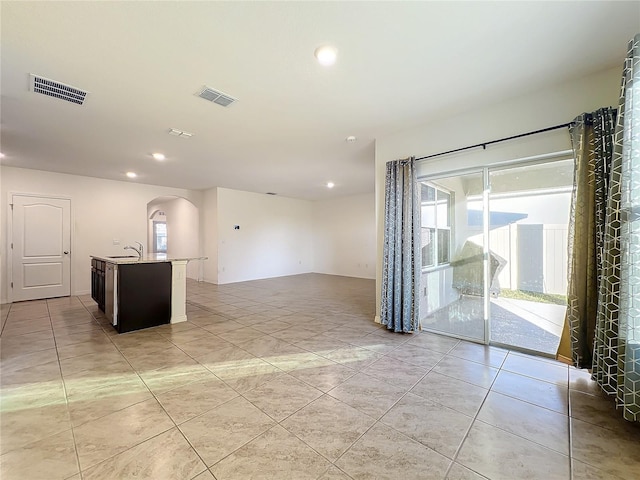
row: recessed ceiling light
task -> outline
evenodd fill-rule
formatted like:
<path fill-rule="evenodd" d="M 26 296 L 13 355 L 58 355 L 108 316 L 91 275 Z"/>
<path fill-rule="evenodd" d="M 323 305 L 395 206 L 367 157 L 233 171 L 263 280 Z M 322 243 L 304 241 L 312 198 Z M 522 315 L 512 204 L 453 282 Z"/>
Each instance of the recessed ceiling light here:
<path fill-rule="evenodd" d="M 134 172 L 130 172 L 132 171 L 128 172 L 127 171 L 126 176 L 129 178 L 136 178 L 137 176 L 138 175 Z"/>
<path fill-rule="evenodd" d="M 327 188 L 331 189 L 332 188 L 335 186 L 334 182 L 329 182 L 326 184 Z"/>
<path fill-rule="evenodd" d="M 337 49 L 331 46 L 321 46 L 315 50 L 314 54 L 320 64 L 324 66 L 329 66 L 334 64 L 336 60 L 337 56 Z"/>
<path fill-rule="evenodd" d="M 0 152 L 0 159 L 5 157 L 5 155 L 4 154 Z"/>
<path fill-rule="evenodd" d="M 344 140 L 349 143 L 353 143 L 357 141 L 357 139 L 356 137 L 352 135 L 353 136 L 349 136 Z"/>
<path fill-rule="evenodd" d="M 165 160 L 165 155 L 161 153 L 153 153 L 152 156 L 154 159 L 160 161 Z"/>

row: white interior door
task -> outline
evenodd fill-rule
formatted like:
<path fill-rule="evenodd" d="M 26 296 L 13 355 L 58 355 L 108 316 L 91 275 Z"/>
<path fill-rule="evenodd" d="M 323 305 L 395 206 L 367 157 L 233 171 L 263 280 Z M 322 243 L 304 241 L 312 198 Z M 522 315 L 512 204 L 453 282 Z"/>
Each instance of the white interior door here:
<path fill-rule="evenodd" d="M 12 301 L 19 301 L 65 296 L 70 296 L 70 199 L 40 197 L 24 195 L 12 195 Z"/>

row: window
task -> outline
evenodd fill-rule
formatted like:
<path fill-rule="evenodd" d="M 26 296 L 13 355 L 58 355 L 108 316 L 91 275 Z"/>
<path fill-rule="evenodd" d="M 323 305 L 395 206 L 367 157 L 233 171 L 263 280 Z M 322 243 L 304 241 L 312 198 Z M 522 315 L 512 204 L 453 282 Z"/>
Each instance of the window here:
<path fill-rule="evenodd" d="M 445 190 L 430 183 L 421 182 L 421 228 L 422 262 L 422 268 L 436 267 L 450 262 L 451 240 L 452 197 L 453 193 Z"/>
<path fill-rule="evenodd" d="M 167 253 L 167 233 L 166 222 L 153 221 L 153 231 L 155 251 L 157 253 Z"/>

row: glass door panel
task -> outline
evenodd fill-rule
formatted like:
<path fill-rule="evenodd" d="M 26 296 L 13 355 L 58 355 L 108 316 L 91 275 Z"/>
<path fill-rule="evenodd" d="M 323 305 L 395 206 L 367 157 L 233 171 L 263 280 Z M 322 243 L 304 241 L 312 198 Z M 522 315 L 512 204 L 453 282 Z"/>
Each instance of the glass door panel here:
<path fill-rule="evenodd" d="M 422 328 L 439 333 L 485 342 L 485 319 L 484 270 L 484 184 L 482 170 L 474 173 L 420 181 L 421 195 L 421 229 L 422 267 L 420 291 L 420 312 Z"/>
<path fill-rule="evenodd" d="M 492 267 L 490 283 L 490 342 L 548 354 L 555 354 L 564 322 L 567 281 L 567 243 L 571 193 L 573 178 L 573 159 L 489 170 L 490 191 L 489 198 L 489 256 Z"/>

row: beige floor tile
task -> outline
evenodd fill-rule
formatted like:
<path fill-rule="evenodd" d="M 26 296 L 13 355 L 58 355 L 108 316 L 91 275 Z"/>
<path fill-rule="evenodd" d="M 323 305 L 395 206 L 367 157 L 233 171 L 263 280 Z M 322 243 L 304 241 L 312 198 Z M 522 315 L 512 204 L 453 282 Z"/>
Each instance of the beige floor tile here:
<path fill-rule="evenodd" d="M 388 356 L 396 358 L 407 363 L 427 369 L 431 369 L 443 359 L 444 355 L 443 353 L 412 345 L 407 343 L 400 346 L 388 353 Z"/>
<path fill-rule="evenodd" d="M 502 367 L 505 370 L 534 378 L 540 380 L 555 383 L 560 386 L 568 387 L 568 365 L 558 362 L 556 364 L 519 355 L 510 353 L 507 357 Z"/>
<path fill-rule="evenodd" d="M 161 335 L 175 345 L 179 345 L 190 342 L 195 340 L 212 336 L 213 334 L 210 332 L 201 328 L 192 325 L 191 328 L 180 330 L 175 329 L 171 330 L 162 331 Z"/>
<path fill-rule="evenodd" d="M 572 480 L 627 480 L 629 477 L 621 477 L 602 470 L 574 459 L 572 461 Z"/>
<path fill-rule="evenodd" d="M 2 387 L 2 395 L 0 398 L 0 411 L 2 412 L 23 410 L 27 411 L 31 408 L 36 408 L 55 403 L 60 404 L 64 404 L 66 399 L 63 381 L 61 378 L 56 380 L 43 381 L 36 383 L 15 384 Z"/>
<path fill-rule="evenodd" d="M 450 337 L 443 336 L 428 332 L 419 332 L 407 342 L 410 344 L 420 346 L 435 351 L 443 353 L 447 353 L 460 342 L 460 340 Z"/>
<path fill-rule="evenodd" d="M 221 381 L 214 377 L 211 379 L 191 383 L 158 395 L 158 400 L 176 424 L 181 424 L 218 406 L 238 396 L 236 392 Z"/>
<path fill-rule="evenodd" d="M 90 330 L 69 334 L 62 334 L 56 332 L 55 337 L 56 344 L 58 347 L 62 347 L 79 343 L 88 342 L 96 342 L 105 341 L 107 338 L 105 334 L 102 330 Z"/>
<path fill-rule="evenodd" d="M 211 466 L 267 430 L 275 424 L 273 420 L 245 399 L 238 397 L 206 413 L 180 425 L 180 429 L 207 465 Z"/>
<path fill-rule="evenodd" d="M 386 356 L 362 370 L 363 373 L 408 390 L 421 380 L 428 371 L 428 369 L 400 361 L 389 356 Z"/>
<path fill-rule="evenodd" d="M 3 375 L 20 370 L 58 361 L 58 356 L 55 348 L 50 348 L 52 349 L 41 350 L 34 352 L 13 356 L 7 359 L 3 359 L 0 365 L 0 378 Z"/>
<path fill-rule="evenodd" d="M 380 421 L 445 456 L 453 459 L 471 424 L 473 418 L 439 404 L 431 402 L 419 396 L 409 393 L 404 397 L 384 415 Z"/>
<path fill-rule="evenodd" d="M 55 348 L 55 344 L 52 329 L 38 332 L 14 336 L 0 338 L 0 347 L 2 355 L 2 359 L 47 349 Z"/>
<path fill-rule="evenodd" d="M 377 424 L 360 438 L 335 464 L 342 470 L 355 479 L 398 480 L 440 480 L 444 479 L 450 460 L 421 444 L 384 425 Z"/>
<path fill-rule="evenodd" d="M 447 355 L 433 369 L 434 372 L 446 375 L 470 383 L 474 384 L 483 388 L 490 388 L 498 373 L 497 369 L 478 363 Z"/>
<path fill-rule="evenodd" d="M 308 447 L 293 435 L 280 426 L 275 426 L 215 465 L 210 468 L 217 480 L 271 479 L 276 478 L 284 480 L 314 480 L 328 468 L 329 462 Z"/>
<path fill-rule="evenodd" d="M 492 388 L 494 391 L 564 414 L 568 414 L 568 389 L 555 384 L 538 380 L 517 374 L 505 371 L 500 371 Z"/>
<path fill-rule="evenodd" d="M 451 467 L 447 476 L 445 480 L 483 480 L 487 477 L 482 476 L 479 474 L 455 462 Z"/>
<path fill-rule="evenodd" d="M 569 387 L 571 390 L 575 390 L 594 395 L 602 393 L 602 391 L 598 384 L 593 380 L 591 378 L 591 374 L 588 370 L 578 369 L 573 367 L 569 367 Z"/>
<path fill-rule="evenodd" d="M 0 456 L 0 479 L 5 480 L 63 480 L 79 472 L 73 436 L 71 430 L 66 430 Z"/>
<path fill-rule="evenodd" d="M 324 357 L 335 362 L 343 365 L 352 369 L 361 370 L 382 358 L 382 355 L 370 350 L 361 347 L 353 346 L 347 346 L 349 347 L 337 349 L 322 355 Z"/>
<path fill-rule="evenodd" d="M 205 471 L 193 478 L 192 480 L 216 480 L 213 475 L 209 470 L 205 470 Z"/>
<path fill-rule="evenodd" d="M 640 443 L 640 430 L 633 432 L 625 432 L 619 431 L 615 433 L 611 430 L 573 418 L 571 419 L 572 449 L 573 457 L 577 460 L 626 479 L 635 478 L 640 478 L 640 461 L 637 454 Z"/>
<path fill-rule="evenodd" d="M 71 429 L 71 423 L 66 403 L 53 403 L 45 406 L 2 412 L 0 416 L 0 455 L 63 431 Z"/>
<path fill-rule="evenodd" d="M 336 467 L 332 465 L 325 473 L 318 478 L 318 480 L 352 480 L 352 477 L 349 476 Z"/>
<path fill-rule="evenodd" d="M 150 400 L 153 396 L 139 379 L 138 379 L 116 385 L 110 385 L 84 392 L 68 397 L 68 407 L 72 424 L 75 427 L 106 416 L 113 413 L 144 401 Z"/>
<path fill-rule="evenodd" d="M 249 327 L 245 327 L 236 329 L 216 334 L 222 339 L 236 345 L 252 340 L 259 338 L 266 334 L 262 332 Z"/>
<path fill-rule="evenodd" d="M 269 334 L 291 327 L 292 325 L 284 319 L 271 319 L 265 321 L 264 317 L 260 317 L 262 321 L 254 323 L 250 326 L 255 329 L 264 333 Z M 242 319 L 238 319 L 238 323 L 243 323 Z M 247 316 L 242 318 L 248 318 Z"/>
<path fill-rule="evenodd" d="M 80 343 L 58 348 L 59 359 L 62 360 L 75 357 L 89 354 L 104 353 L 119 353 L 114 344 L 108 340 L 93 341 Z"/>
<path fill-rule="evenodd" d="M 184 365 L 172 365 L 160 368 L 152 371 L 140 372 L 140 376 L 149 389 L 156 395 L 160 394 L 178 387 L 193 383 L 193 382 L 210 380 L 217 378 L 210 371 L 200 364 L 195 363 Z"/>
<path fill-rule="evenodd" d="M 176 427 L 163 433 L 114 456 L 99 464 L 84 471 L 82 475 L 84 480 L 101 480 L 106 478 L 123 479 L 128 478 L 156 480 L 165 479 L 190 479 L 207 469 L 204 464 Z"/>
<path fill-rule="evenodd" d="M 574 390 L 570 390 L 569 394 L 570 402 L 570 414 L 574 418 L 615 431 L 626 432 L 638 435 L 640 440 L 640 423 L 629 422 L 624 420 L 621 411 L 615 408 L 615 399 L 606 395 L 601 391 L 594 395 L 587 394 Z"/>
<path fill-rule="evenodd" d="M 396 386 L 361 373 L 359 373 L 332 390 L 328 394 L 368 415 L 377 419 L 381 417 L 391 406 L 399 400 L 406 391 L 404 388 Z"/>
<path fill-rule="evenodd" d="M 570 473 L 569 458 L 554 451 L 482 422 L 475 421 L 461 449 L 456 461 L 476 472 L 495 480 L 503 479 L 508 480 L 516 479 L 523 480 L 568 480 Z"/>
<path fill-rule="evenodd" d="M 486 365 L 497 368 L 501 367 L 508 354 L 508 351 L 503 349 L 464 341 L 460 341 L 449 353 L 450 355 L 454 356 Z"/>
<path fill-rule="evenodd" d="M 356 374 L 357 371 L 336 363 L 326 360 L 330 363 L 317 366 L 315 363 L 311 364 L 304 364 L 294 370 L 289 370 L 289 374 L 317 388 L 325 393 L 342 383 Z"/>
<path fill-rule="evenodd" d="M 20 335 L 39 332 L 52 330 L 51 322 L 48 317 L 43 317 L 39 319 L 26 321 L 17 321 L 7 322 L 5 326 L 2 330 L 2 337 L 5 338 Z"/>
<path fill-rule="evenodd" d="M 564 455 L 569 455 L 569 420 L 568 416 L 495 392 L 490 392 L 485 401 L 477 417 L 479 420 L 554 450 Z"/>
<path fill-rule="evenodd" d="M 450 377 L 431 371 L 411 390 L 411 392 L 431 401 L 448 407 L 470 416 L 475 416 L 487 394 L 488 390 L 469 383 L 454 379 Z"/>
<path fill-rule="evenodd" d="M 289 375 L 284 374 L 245 393 L 243 396 L 261 410 L 275 420 L 279 422 L 294 413 L 322 395 L 322 392 Z"/>
<path fill-rule="evenodd" d="M 84 470 L 126 450 L 173 427 L 173 423 L 155 399 L 150 399 L 110 414 L 97 420 L 91 421 L 75 428 L 74 432 L 81 469 Z"/>
<path fill-rule="evenodd" d="M 276 378 L 284 373 L 272 365 L 260 359 L 255 357 L 246 359 L 233 361 L 218 362 L 213 365 L 207 362 L 205 365 L 209 370 L 235 390 L 241 393 L 246 392 Z"/>
<path fill-rule="evenodd" d="M 196 365 L 196 361 L 176 346 L 170 346 L 169 348 L 151 352 L 143 352 L 139 354 L 137 352 L 127 351 L 125 358 L 137 372 L 148 372 L 156 370 L 160 368 L 171 366 L 191 366 Z"/>
<path fill-rule="evenodd" d="M 236 346 L 217 336 L 203 338 L 182 344 L 178 348 L 193 358 L 202 363 L 204 359 L 209 358 L 217 359 L 218 358 L 224 358 L 223 355 L 230 350 L 241 350 Z M 242 353 L 246 356 L 246 352 Z"/>
<path fill-rule="evenodd" d="M 261 337 L 237 344 L 239 347 L 258 357 L 262 357 L 284 355 L 303 352 L 304 350 L 285 341 L 269 335 L 262 335 Z"/>
<path fill-rule="evenodd" d="M 132 381 L 139 381 L 139 377 L 127 362 L 123 360 L 117 361 L 105 362 L 90 369 L 63 375 L 67 396 L 72 396 L 81 393 L 85 393 L 94 389 L 103 388 Z"/>
<path fill-rule="evenodd" d="M 214 316 L 216 317 L 206 317 L 194 319 L 193 322 L 199 325 L 204 329 L 208 331 L 213 334 L 218 334 L 228 332 L 237 329 L 245 328 L 245 326 L 235 321 L 225 318 L 221 320 L 223 317 Z"/>
<path fill-rule="evenodd" d="M 87 370 L 104 371 L 119 364 L 129 366 L 124 357 L 115 349 L 106 349 L 95 353 L 88 353 L 84 355 L 70 357 L 60 360 L 60 369 L 65 377 Z"/>
<path fill-rule="evenodd" d="M 326 335 L 318 335 L 295 343 L 295 345 L 299 347 L 319 355 L 325 355 L 335 350 L 348 347 L 349 344 L 338 339 L 325 336 Z"/>
<path fill-rule="evenodd" d="M 325 395 L 313 402 L 282 422 L 281 425 L 329 460 L 334 461 L 348 449 L 364 432 L 374 424 L 375 420 L 352 407 L 329 396 Z"/>
<path fill-rule="evenodd" d="M 319 332 L 306 328 L 300 327 L 296 325 L 289 328 L 284 329 L 273 332 L 270 335 L 274 337 L 290 343 L 294 343 L 308 339 L 314 337 L 319 334 Z"/>

